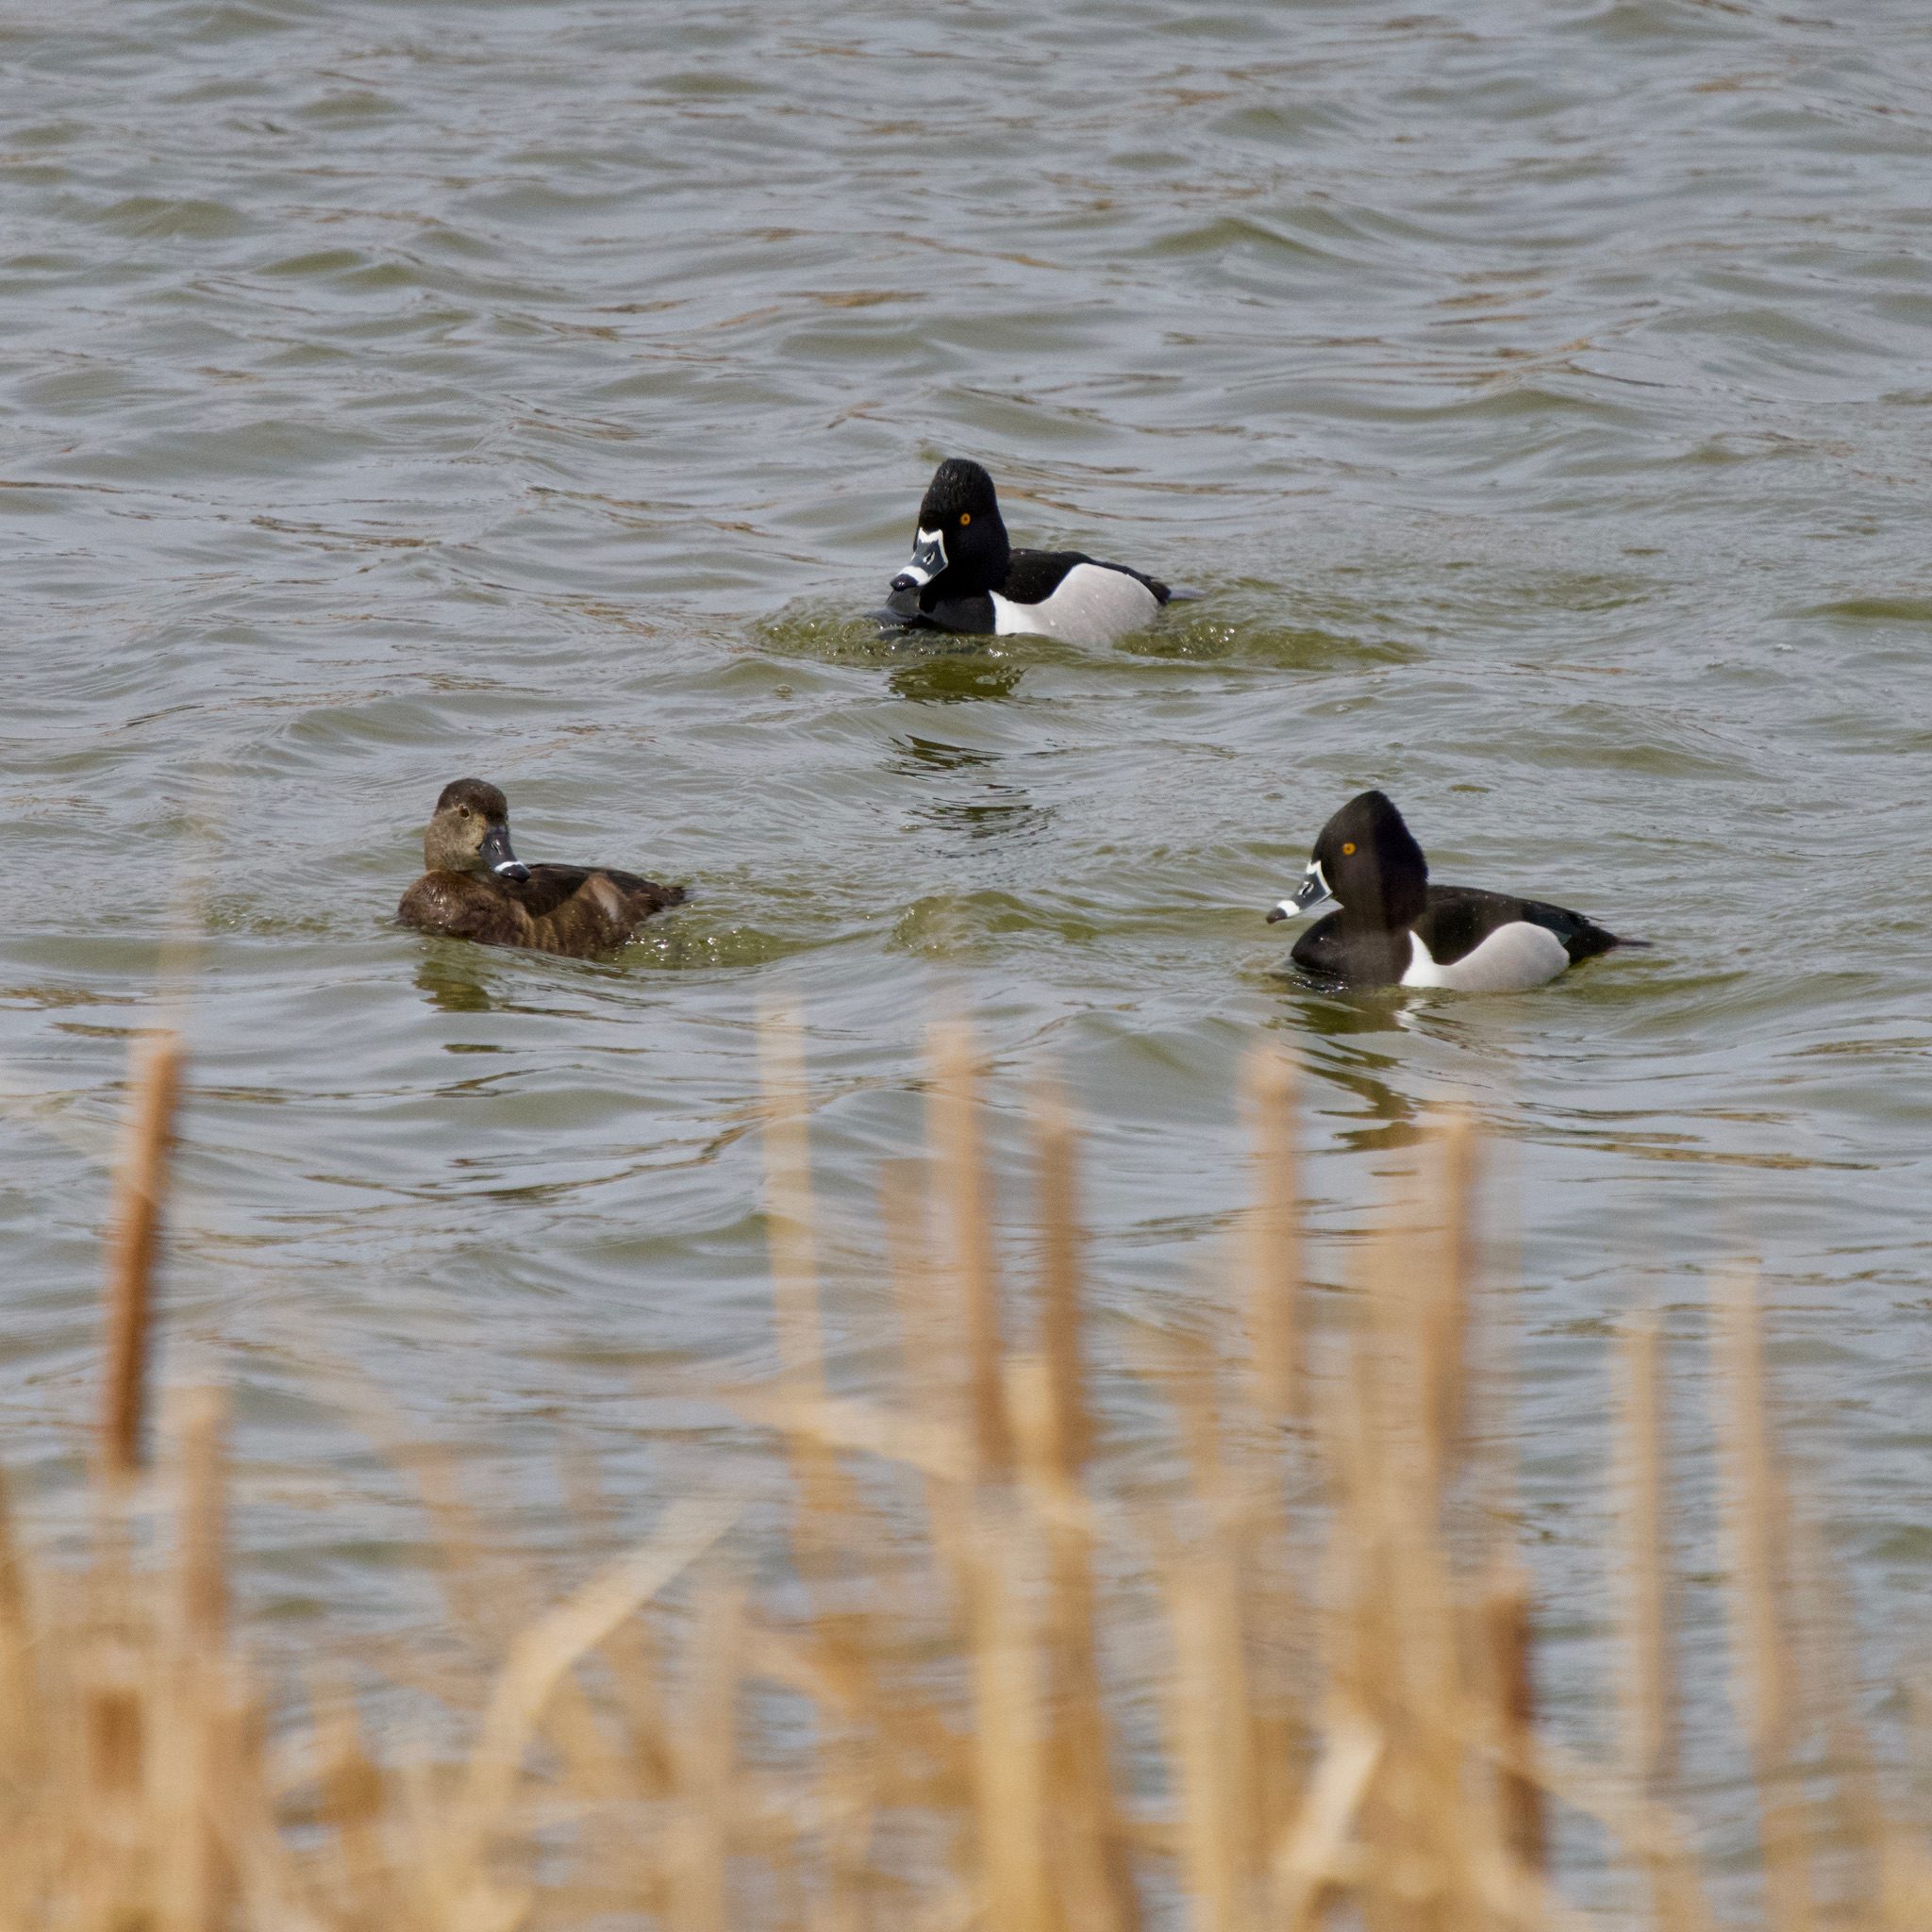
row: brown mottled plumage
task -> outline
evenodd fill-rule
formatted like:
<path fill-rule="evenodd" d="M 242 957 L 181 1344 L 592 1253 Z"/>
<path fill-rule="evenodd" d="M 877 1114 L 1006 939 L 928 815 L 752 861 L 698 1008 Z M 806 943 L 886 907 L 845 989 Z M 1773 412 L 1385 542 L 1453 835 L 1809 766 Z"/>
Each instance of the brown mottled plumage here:
<path fill-rule="evenodd" d="M 682 887 L 661 885 L 625 872 L 554 864 L 522 865 L 509 847 L 507 800 L 497 788 L 478 779 L 461 779 L 445 786 L 424 837 L 425 873 L 406 892 L 397 909 L 400 920 L 418 928 L 489 944 L 524 947 L 569 957 L 589 957 L 625 943 L 644 918 L 687 897 Z"/>

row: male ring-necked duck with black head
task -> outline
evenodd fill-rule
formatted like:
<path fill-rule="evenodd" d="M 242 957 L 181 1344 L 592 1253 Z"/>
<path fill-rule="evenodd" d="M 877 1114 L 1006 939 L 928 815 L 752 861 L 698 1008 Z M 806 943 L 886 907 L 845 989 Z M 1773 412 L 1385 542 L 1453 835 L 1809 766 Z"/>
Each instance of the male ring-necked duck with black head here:
<path fill-rule="evenodd" d="M 556 864 L 524 865 L 510 847 L 506 796 L 495 786 L 469 777 L 444 787 L 424 837 L 425 874 L 408 890 L 397 910 L 402 922 L 422 929 L 494 945 L 523 947 L 568 957 L 586 957 L 618 947 L 651 914 L 685 900 L 686 891 L 619 871 Z"/>
<path fill-rule="evenodd" d="M 1426 859 L 1395 806 L 1378 790 L 1360 793 L 1336 813 L 1319 834 L 1302 887 L 1266 915 L 1271 922 L 1314 910 L 1332 900 L 1341 907 L 1299 938 L 1290 958 L 1311 977 L 1351 989 L 1402 987 L 1499 991 L 1520 991 L 1542 984 L 1574 963 L 1618 947 L 1648 944 L 1620 938 L 1575 912 L 1553 905 L 1477 889 L 1429 884 Z"/>
<path fill-rule="evenodd" d="M 1172 594 L 1168 586 L 1126 566 L 1097 561 L 1080 553 L 1012 549 L 989 473 L 975 461 L 950 458 L 940 464 L 921 504 L 911 559 L 893 579 L 884 618 L 902 625 L 972 635 L 1036 634 L 1081 644 L 1104 644 L 1147 625 Z"/>

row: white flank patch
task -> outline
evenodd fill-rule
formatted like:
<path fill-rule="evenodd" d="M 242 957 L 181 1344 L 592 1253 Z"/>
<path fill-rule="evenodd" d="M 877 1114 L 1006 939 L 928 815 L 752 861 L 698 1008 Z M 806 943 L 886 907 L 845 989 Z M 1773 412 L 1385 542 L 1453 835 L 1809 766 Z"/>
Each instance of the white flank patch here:
<path fill-rule="evenodd" d="M 1015 604 L 995 591 L 992 595 L 996 633 L 1045 635 L 1076 644 L 1103 644 L 1150 625 L 1159 608 L 1158 601 L 1145 586 L 1124 572 L 1091 564 L 1074 565 L 1049 597 L 1038 604 Z"/>
<path fill-rule="evenodd" d="M 1546 928 L 1526 921 L 1515 921 L 1496 928 L 1467 955 L 1446 966 L 1438 964 L 1420 937 L 1411 932 L 1412 958 L 1400 983 L 1405 987 L 1485 991 L 1516 991 L 1541 985 L 1560 974 L 1571 962 L 1562 942 Z"/>

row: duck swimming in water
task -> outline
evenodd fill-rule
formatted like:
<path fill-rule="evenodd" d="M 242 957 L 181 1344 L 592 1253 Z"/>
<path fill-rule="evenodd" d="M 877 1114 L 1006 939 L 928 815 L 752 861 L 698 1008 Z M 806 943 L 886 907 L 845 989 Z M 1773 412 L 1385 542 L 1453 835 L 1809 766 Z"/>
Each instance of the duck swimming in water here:
<path fill-rule="evenodd" d="M 1523 991 L 1552 979 L 1574 963 L 1615 948 L 1648 944 L 1621 938 L 1577 913 L 1553 905 L 1478 889 L 1429 884 L 1426 859 L 1397 808 L 1379 790 L 1358 794 L 1330 819 L 1315 843 L 1302 886 L 1266 915 L 1271 922 L 1315 910 L 1332 901 L 1341 907 L 1300 937 L 1290 955 L 1294 964 L 1314 978 L 1351 990 L 1395 986 L 1471 991 Z"/>
<path fill-rule="evenodd" d="M 424 835 L 425 873 L 406 892 L 397 909 L 400 921 L 420 929 L 492 945 L 523 947 L 576 958 L 605 952 L 624 943 L 645 918 L 686 898 L 683 887 L 662 885 L 625 872 L 558 864 L 525 865 L 510 848 L 506 797 L 498 787 L 467 777 L 445 786 Z"/>
<path fill-rule="evenodd" d="M 1035 634 L 1081 644 L 1104 644 L 1146 626 L 1174 594 L 1166 584 L 1124 565 L 1097 561 L 1082 554 L 1011 548 L 990 474 L 976 461 L 950 458 L 940 464 L 920 506 L 911 558 L 892 580 L 884 622 L 973 635 Z"/>

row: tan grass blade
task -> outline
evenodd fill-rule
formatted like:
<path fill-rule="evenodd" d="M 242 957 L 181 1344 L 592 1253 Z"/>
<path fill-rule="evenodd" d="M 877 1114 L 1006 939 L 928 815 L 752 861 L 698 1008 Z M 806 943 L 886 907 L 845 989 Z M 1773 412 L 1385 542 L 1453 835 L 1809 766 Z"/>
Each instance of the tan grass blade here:
<path fill-rule="evenodd" d="M 563 1677 L 641 1605 L 687 1570 L 725 1534 L 740 1513 L 736 1506 L 719 1502 L 688 1501 L 673 1504 L 656 1536 L 609 1566 L 523 1633 L 514 1644 L 495 1683 L 468 1770 L 469 1802 L 479 1830 L 488 1830 L 504 1815 L 525 1752 L 545 1706 Z"/>
<path fill-rule="evenodd" d="M 1319 1907 L 1324 1892 L 1354 1874 L 1343 1854 L 1360 1807 L 1385 1751 L 1381 1732 L 1360 1718 L 1337 1711 L 1326 1728 L 1324 1747 L 1296 1818 L 1271 1857 L 1269 1924 L 1286 1932 L 1298 1932 L 1318 1923 Z"/>

